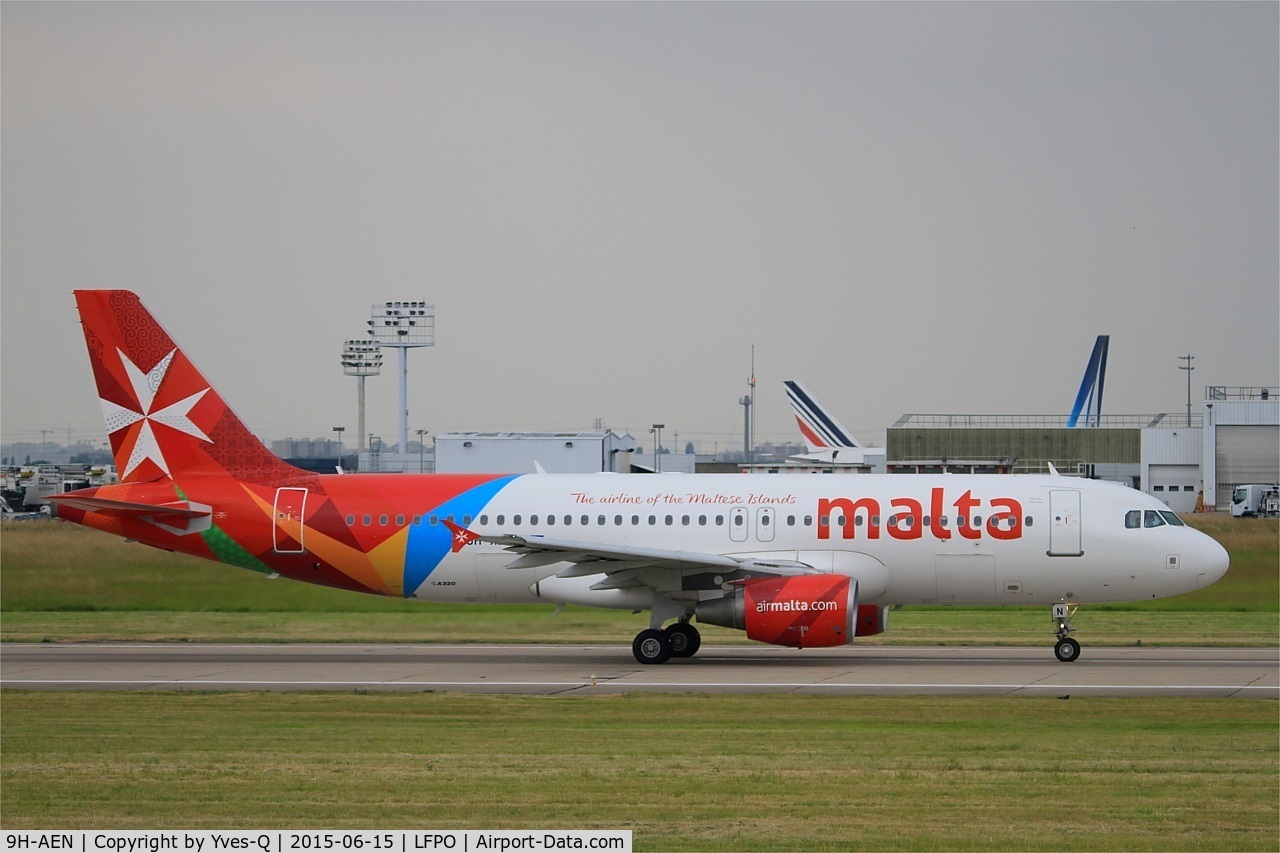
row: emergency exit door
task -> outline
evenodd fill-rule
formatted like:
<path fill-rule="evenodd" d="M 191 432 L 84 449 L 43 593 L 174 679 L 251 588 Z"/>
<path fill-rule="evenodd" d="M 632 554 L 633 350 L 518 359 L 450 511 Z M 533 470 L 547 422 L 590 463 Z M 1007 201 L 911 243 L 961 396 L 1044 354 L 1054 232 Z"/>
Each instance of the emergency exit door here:
<path fill-rule="evenodd" d="M 307 488 L 278 488 L 276 495 L 274 507 L 273 546 L 276 553 L 301 553 L 305 552 L 304 537 L 304 516 Z"/>

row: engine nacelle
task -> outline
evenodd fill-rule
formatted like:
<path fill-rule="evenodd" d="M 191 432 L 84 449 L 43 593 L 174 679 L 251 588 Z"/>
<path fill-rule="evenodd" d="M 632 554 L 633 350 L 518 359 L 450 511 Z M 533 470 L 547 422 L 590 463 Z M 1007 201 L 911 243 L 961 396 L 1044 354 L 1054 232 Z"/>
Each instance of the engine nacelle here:
<path fill-rule="evenodd" d="M 844 645 L 852 642 L 855 635 L 854 617 L 857 612 L 857 582 L 845 575 L 820 574 L 748 580 L 722 598 L 697 604 L 696 615 L 700 622 L 745 630 L 750 639 L 767 643 L 801 648 Z"/>

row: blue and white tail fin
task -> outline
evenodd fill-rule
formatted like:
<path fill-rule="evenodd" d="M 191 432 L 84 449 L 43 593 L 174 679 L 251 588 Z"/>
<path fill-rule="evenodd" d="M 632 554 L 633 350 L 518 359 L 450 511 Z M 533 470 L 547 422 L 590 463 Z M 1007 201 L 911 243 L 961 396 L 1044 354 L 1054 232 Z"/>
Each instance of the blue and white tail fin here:
<path fill-rule="evenodd" d="M 862 447 L 852 435 L 834 416 L 827 412 L 799 382 L 786 379 L 785 384 L 787 396 L 796 418 L 799 429 L 805 440 L 811 453 Z"/>
<path fill-rule="evenodd" d="M 1101 414 L 1109 341 L 1109 335 L 1099 335 L 1096 340 L 1083 380 L 1073 406 L 1067 427 L 1076 427 L 1079 423 L 1082 413 L 1084 417 L 1083 426 L 1099 426 Z"/>

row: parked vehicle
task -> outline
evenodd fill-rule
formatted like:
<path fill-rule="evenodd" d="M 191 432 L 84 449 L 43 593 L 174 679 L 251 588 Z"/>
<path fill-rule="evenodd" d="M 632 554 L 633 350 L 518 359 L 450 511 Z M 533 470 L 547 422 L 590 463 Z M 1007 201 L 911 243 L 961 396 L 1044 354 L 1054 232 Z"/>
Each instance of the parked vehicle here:
<path fill-rule="evenodd" d="M 1236 487 L 1233 493 L 1230 510 L 1232 517 L 1275 517 L 1280 514 L 1280 488 L 1275 484 L 1244 484 Z"/>

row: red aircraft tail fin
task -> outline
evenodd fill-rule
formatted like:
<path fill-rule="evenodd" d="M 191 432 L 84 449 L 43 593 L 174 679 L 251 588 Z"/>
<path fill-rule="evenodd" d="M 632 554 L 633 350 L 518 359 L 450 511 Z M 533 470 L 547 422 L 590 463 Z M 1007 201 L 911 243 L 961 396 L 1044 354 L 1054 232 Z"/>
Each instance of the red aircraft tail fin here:
<path fill-rule="evenodd" d="M 183 475 L 225 474 L 251 482 L 271 482 L 294 479 L 303 473 L 274 456 L 243 424 L 132 292 L 120 290 L 77 290 L 75 294 L 90 359 L 118 473 L 122 482 L 148 482 L 164 478 L 180 480 Z"/>

